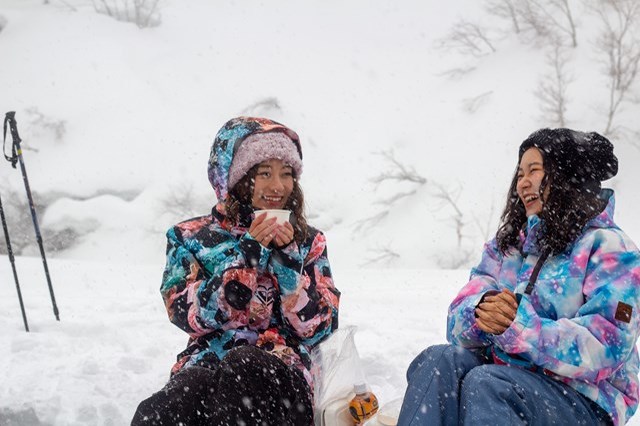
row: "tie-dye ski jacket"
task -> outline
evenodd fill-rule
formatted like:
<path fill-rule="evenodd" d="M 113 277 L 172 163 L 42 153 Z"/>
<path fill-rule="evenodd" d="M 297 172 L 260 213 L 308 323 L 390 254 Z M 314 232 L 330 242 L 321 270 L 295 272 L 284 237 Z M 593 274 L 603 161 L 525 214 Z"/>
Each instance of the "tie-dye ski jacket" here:
<path fill-rule="evenodd" d="M 300 369 L 313 390 L 309 350 L 338 327 L 338 307 L 340 294 L 334 286 L 327 256 L 325 236 L 319 231 L 309 226 L 307 238 L 299 245 L 294 240 L 286 247 L 279 249 L 264 247 L 248 233 L 249 217 L 234 226 L 224 217 L 224 205 L 220 201 L 213 209 L 211 215 L 195 218 L 179 223 L 168 231 L 167 259 L 161 290 L 170 320 L 190 335 L 187 349 L 180 354 L 172 372 L 194 365 L 214 368 L 230 349 L 239 345 L 255 345 L 268 351 L 289 365 Z M 218 135 L 210 164 L 210 178 L 219 197 L 227 196 L 226 181 L 234 149 L 245 137 L 257 131 L 268 131 L 283 125 L 263 119 L 242 118 L 229 123 Z M 227 167 L 226 172 L 220 173 L 220 167 Z"/>
<path fill-rule="evenodd" d="M 467 348 L 484 348 L 492 346 L 495 353 L 509 364 L 527 367 L 560 380 L 595 402 L 610 414 L 615 424 L 624 424 L 634 413 L 638 405 L 638 383 L 639 361 L 636 345 L 640 330 L 640 254 L 634 244 L 613 221 L 614 203 L 613 190 L 603 190 L 603 194 L 609 201 L 604 211 L 588 223 L 580 237 L 564 253 L 549 257 L 540 270 L 533 292 L 522 296 L 514 322 L 502 335 L 494 335 L 481 331 L 475 321 L 475 308 L 486 291 L 508 289 L 518 294 L 523 294 L 540 254 L 535 242 L 536 228 L 542 224 L 536 215 L 529 218 L 526 231 L 521 235 L 522 251 L 513 248 L 506 256 L 501 254 L 494 240 L 486 244 L 480 264 L 471 271 L 470 280 L 462 289 L 449 307 L 447 334 L 450 343 Z"/>

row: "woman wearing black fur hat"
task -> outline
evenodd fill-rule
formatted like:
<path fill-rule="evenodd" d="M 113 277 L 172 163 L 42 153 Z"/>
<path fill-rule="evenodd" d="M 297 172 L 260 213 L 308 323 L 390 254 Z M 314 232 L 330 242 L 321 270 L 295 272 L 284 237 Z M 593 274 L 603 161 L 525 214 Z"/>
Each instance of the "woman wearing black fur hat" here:
<path fill-rule="evenodd" d="M 563 129 L 542 129 L 529 136 L 520 146 L 518 163 L 496 237 L 485 246 L 481 263 L 472 270 L 470 279 L 449 307 L 447 336 L 450 344 L 429 347 L 414 360 L 408 370 L 408 385 L 398 425 L 477 424 L 624 424 L 638 407 L 638 373 L 640 366 L 636 344 L 640 329 L 640 254 L 634 244 L 613 221 L 614 199 L 613 190 L 601 189 L 601 182 L 617 174 L 618 163 L 611 143 L 602 135 Z"/>

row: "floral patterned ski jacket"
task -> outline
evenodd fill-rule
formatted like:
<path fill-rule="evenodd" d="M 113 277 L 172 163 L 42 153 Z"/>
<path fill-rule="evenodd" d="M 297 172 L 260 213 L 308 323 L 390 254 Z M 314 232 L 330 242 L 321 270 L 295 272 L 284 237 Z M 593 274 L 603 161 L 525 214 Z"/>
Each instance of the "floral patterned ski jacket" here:
<path fill-rule="evenodd" d="M 228 222 L 224 214 L 224 203 L 220 202 L 213 209 L 211 215 L 195 218 L 179 223 L 167 232 L 167 261 L 161 287 L 161 292 L 171 321 L 190 335 L 188 346 L 179 356 L 172 373 L 193 365 L 215 368 L 228 351 L 235 346 L 249 344 L 265 349 L 289 365 L 300 369 L 313 390 L 309 350 L 338 327 L 339 292 L 334 286 L 327 256 L 325 236 L 319 231 L 309 226 L 308 237 L 300 244 L 293 242 L 281 249 L 264 247 L 247 233 L 251 217 L 234 226 Z M 280 124 L 267 120 L 242 117 L 228 122 L 216 137 L 209 166 L 209 176 L 219 198 L 227 195 L 226 181 L 234 150 L 250 134 L 262 131 L 282 131 L 295 136 L 294 142 L 298 144 L 297 135 Z"/>
<path fill-rule="evenodd" d="M 613 190 L 603 190 L 602 196 L 608 197 L 608 204 L 604 211 L 588 223 L 580 237 L 564 253 L 549 257 L 540 270 L 533 292 L 529 295 L 524 294 L 533 269 L 540 255 L 535 239 L 536 228 L 542 224 L 536 215 L 529 218 L 526 231 L 521 236 L 522 250 L 514 248 L 506 255 L 501 254 L 494 240 L 486 244 L 480 264 L 471 271 L 470 280 L 462 289 L 449 307 L 447 335 L 451 343 L 467 348 L 491 348 L 494 356 L 511 365 L 529 368 L 552 377 L 567 384 L 596 403 L 610 414 L 615 424 L 624 424 L 634 413 L 638 405 L 638 383 L 639 361 L 636 345 L 640 330 L 640 254 L 634 244 L 613 221 L 614 203 Z M 476 325 L 474 313 L 477 304 L 486 292 L 505 288 L 522 295 L 514 322 L 502 335 L 492 335 L 484 332 Z"/>

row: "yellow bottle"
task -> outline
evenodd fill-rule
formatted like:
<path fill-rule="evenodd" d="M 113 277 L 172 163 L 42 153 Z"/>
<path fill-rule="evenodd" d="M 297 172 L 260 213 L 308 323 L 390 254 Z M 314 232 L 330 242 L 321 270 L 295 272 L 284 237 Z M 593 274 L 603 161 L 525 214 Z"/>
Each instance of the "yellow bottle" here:
<path fill-rule="evenodd" d="M 366 384 L 359 384 L 354 386 L 355 397 L 350 401 L 349 408 L 349 412 L 353 419 L 355 425 L 359 425 L 374 416 L 378 410 L 379 406 L 377 398 L 373 393 L 369 391 Z"/>

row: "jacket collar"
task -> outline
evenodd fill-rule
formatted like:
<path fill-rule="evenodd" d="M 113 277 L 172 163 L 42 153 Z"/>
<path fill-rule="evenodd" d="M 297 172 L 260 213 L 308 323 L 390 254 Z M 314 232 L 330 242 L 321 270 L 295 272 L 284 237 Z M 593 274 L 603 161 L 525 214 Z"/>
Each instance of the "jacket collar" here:
<path fill-rule="evenodd" d="M 544 224 L 538 215 L 532 215 L 527 218 L 526 226 L 520 234 L 521 246 L 521 250 L 524 255 L 530 254 L 539 255 L 540 251 L 538 244 L 538 236 Z M 601 190 L 599 195 L 602 200 L 607 200 L 607 204 L 601 213 L 589 221 L 583 229 L 582 234 L 591 228 L 607 228 L 615 226 L 613 218 L 615 207 L 615 195 L 613 190 L 605 188 Z"/>

